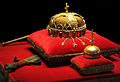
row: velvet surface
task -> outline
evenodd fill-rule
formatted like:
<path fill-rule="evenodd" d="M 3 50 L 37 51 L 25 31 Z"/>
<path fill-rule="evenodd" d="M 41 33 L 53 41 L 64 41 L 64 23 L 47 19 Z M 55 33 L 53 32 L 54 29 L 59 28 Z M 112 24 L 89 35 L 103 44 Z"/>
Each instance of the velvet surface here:
<path fill-rule="evenodd" d="M 84 58 L 84 55 L 79 55 L 81 56 L 77 56 L 71 59 L 71 61 L 78 65 L 79 65 L 79 67 L 83 68 L 90 67 L 103 65 L 112 64 L 112 62 L 111 61 L 107 59 L 102 56 L 99 57 L 101 58 L 95 58 L 97 59 L 93 58 L 95 59 L 90 59 Z"/>
<path fill-rule="evenodd" d="M 77 44 L 74 48 L 73 45 L 73 39 L 67 39 L 64 45 L 60 45 L 62 44 L 62 41 L 63 43 L 65 39 L 63 38 L 52 37 L 48 35 L 48 30 L 47 29 L 43 30 L 37 31 L 29 35 L 28 39 L 29 39 L 42 49 L 45 50 L 43 51 L 47 53 L 46 54 L 54 56 L 54 55 L 58 55 L 72 53 L 83 52 L 85 47 L 89 45 L 91 45 L 90 41 L 84 38 L 88 38 L 91 39 L 92 34 L 91 33 L 89 30 L 85 30 L 87 31 L 85 36 L 83 36 L 83 38 L 79 38 L 84 42 L 85 42 L 86 45 L 81 44 L 81 41 L 77 39 L 74 39 L 74 42 Z M 106 49 L 119 47 L 119 45 L 118 45 L 115 43 L 114 43 L 111 41 L 101 36 L 96 33 L 94 33 L 94 37 L 95 41 L 94 40 L 94 45 L 98 46 L 100 49 Z"/>
<path fill-rule="evenodd" d="M 106 77 L 116 76 L 120 75 L 120 56 L 117 54 L 113 55 L 112 56 L 111 54 L 110 59 L 114 59 L 115 60 L 111 60 L 114 64 L 115 66 L 114 71 L 113 69 L 111 73 L 99 74 L 99 75 L 83 76 L 78 73 L 78 72 L 69 65 L 65 66 L 53 67 L 48 67 L 42 60 L 41 65 L 35 65 L 25 66 L 18 69 L 14 72 L 10 73 L 14 79 L 15 82 L 17 81 L 18 82 L 43 82 L 60 81 L 64 81 L 80 79 L 81 80 L 86 79 L 90 79 Z M 23 59 L 34 55 L 34 53 L 30 51 L 31 46 L 26 42 L 14 42 L 16 43 L 8 44 L 8 45 L 4 47 L 0 46 L 0 60 L 3 65 L 5 65 L 7 63 L 13 62 L 14 55 L 15 56 L 19 59 Z"/>

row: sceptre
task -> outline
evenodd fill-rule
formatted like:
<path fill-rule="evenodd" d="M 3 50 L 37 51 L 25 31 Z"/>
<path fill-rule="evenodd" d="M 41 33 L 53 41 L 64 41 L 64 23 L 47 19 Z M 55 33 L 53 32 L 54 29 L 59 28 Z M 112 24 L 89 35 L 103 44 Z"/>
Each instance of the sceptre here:
<path fill-rule="evenodd" d="M 29 35 L 28 35 L 15 39 L 5 42 L 2 42 L 2 46 L 5 46 L 6 45 L 14 42 L 20 40 L 27 38 Z M 49 25 L 47 25 L 46 29 L 50 28 L 49 27 Z"/>
<path fill-rule="evenodd" d="M 29 35 L 28 35 L 15 39 L 5 42 L 2 42 L 2 46 L 5 46 L 6 45 L 14 42 L 20 40 L 27 38 Z"/>

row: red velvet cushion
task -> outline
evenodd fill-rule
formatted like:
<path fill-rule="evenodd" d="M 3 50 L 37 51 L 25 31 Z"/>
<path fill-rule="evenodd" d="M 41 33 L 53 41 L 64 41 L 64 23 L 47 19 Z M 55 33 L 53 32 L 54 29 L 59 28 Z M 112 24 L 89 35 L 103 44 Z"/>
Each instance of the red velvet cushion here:
<path fill-rule="evenodd" d="M 89 40 L 83 38 L 79 38 L 84 41 L 86 45 L 82 45 L 80 41 L 77 39 L 74 40 L 77 45 L 74 47 L 73 46 L 73 40 L 71 39 L 67 39 L 64 45 L 61 45 L 61 43 L 66 39 L 62 38 L 52 37 L 48 35 L 48 30 L 46 29 L 47 30 L 42 30 L 35 32 L 30 35 L 29 35 L 28 39 L 29 39 L 37 45 L 42 49 L 49 55 L 58 55 L 72 53 L 79 52 L 83 52 L 84 48 L 92 43 L 89 42 Z M 119 46 L 118 44 L 114 43 L 111 41 L 95 33 L 94 35 L 94 39 L 95 39 L 94 45 L 98 46 L 100 49 L 104 49 L 115 48 Z M 91 32 L 87 30 L 88 31 L 84 37 L 83 35 L 83 37 L 91 39 L 90 38 L 91 36 Z"/>
<path fill-rule="evenodd" d="M 90 67 L 104 65 L 109 64 L 113 64 L 112 63 L 111 61 L 107 59 L 102 56 L 100 58 L 96 59 L 88 59 L 84 58 L 84 55 L 79 55 L 81 56 L 77 56 L 71 59 L 71 61 L 75 63 L 81 67 L 81 68 Z"/>
<path fill-rule="evenodd" d="M 111 73 L 106 73 L 97 75 L 85 76 L 80 75 L 79 73 L 68 65 L 67 66 L 53 67 L 48 67 L 42 60 L 41 65 L 28 65 L 27 67 L 27 65 L 22 67 L 18 69 L 14 72 L 10 73 L 16 81 L 12 81 L 15 82 L 49 82 L 68 81 L 68 82 L 72 80 L 79 80 L 77 79 L 84 81 L 82 80 L 91 79 L 102 78 L 115 76 L 120 75 L 120 57 L 119 57 L 112 55 L 110 57 L 115 59 L 117 61 L 111 61 L 113 62 L 115 66 L 114 71 L 113 69 Z M 34 55 L 34 53 L 33 53 L 28 49 L 32 47 L 26 42 L 25 42 L 17 42 L 9 44 L 4 47 L 3 48 L 0 44 L 0 60 L 3 64 L 3 66 L 7 63 L 13 62 L 14 56 L 16 56 L 18 60 L 19 59 L 23 59 Z"/>

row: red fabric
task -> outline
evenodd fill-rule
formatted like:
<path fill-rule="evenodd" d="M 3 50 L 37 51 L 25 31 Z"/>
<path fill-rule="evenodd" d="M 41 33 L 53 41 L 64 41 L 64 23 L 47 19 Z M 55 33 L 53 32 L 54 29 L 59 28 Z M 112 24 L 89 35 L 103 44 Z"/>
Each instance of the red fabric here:
<path fill-rule="evenodd" d="M 64 45 L 61 45 L 62 43 L 65 39 L 63 38 L 52 37 L 48 35 L 48 30 L 46 29 L 47 30 L 42 30 L 32 33 L 28 38 L 37 45 L 41 48 L 49 55 L 58 55 L 70 53 L 81 52 L 83 52 L 84 48 L 92 43 L 89 42 L 89 40 L 82 38 L 79 38 L 84 41 L 86 45 L 82 45 L 81 43 L 82 42 L 77 39 L 74 40 L 77 45 L 76 45 L 74 49 L 73 44 L 73 40 L 71 39 L 67 39 Z M 114 43 L 111 41 L 95 33 L 94 32 L 94 36 L 95 42 L 94 40 L 94 45 L 98 46 L 100 49 L 106 49 L 119 47 L 119 45 L 118 45 L 115 43 Z M 89 30 L 85 30 L 88 31 L 85 36 L 82 37 L 89 38 L 90 40 L 91 35 L 92 36 L 90 31 Z"/>
<path fill-rule="evenodd" d="M 84 55 L 85 58 L 93 59 L 94 58 L 99 58 L 100 56 L 101 55 L 95 56 Z"/>
<path fill-rule="evenodd" d="M 10 74 L 8 74 L 12 80 L 14 82 L 16 82 L 15 78 Z M 4 64 L 0 61 L 1 66 L 4 68 Z M 0 70 L 1 70 L 1 69 L 0 68 Z M 6 71 L 6 73 L 7 73 L 7 72 Z"/>
<path fill-rule="evenodd" d="M 113 64 L 112 63 L 111 61 L 107 59 L 102 56 L 99 57 L 101 58 L 93 59 L 88 59 L 84 58 L 84 55 L 79 55 L 81 56 L 77 56 L 71 59 L 71 61 L 75 63 L 81 67 L 81 68 L 90 67 L 104 65 L 109 64 Z"/>
<path fill-rule="evenodd" d="M 115 66 L 114 70 L 110 73 L 95 75 L 87 76 L 83 76 L 81 75 L 75 70 L 68 65 L 68 66 L 52 67 L 53 68 L 48 67 L 45 63 L 41 62 L 41 65 L 36 65 L 24 66 L 16 70 L 15 72 L 11 73 L 10 73 L 17 82 L 47 82 L 60 81 L 64 81 L 80 79 L 80 80 L 85 79 L 92 79 L 97 78 L 108 77 L 118 75 L 120 75 L 120 58 L 115 56 L 110 56 L 116 60 L 111 62 L 113 62 Z M 8 44 L 8 45 L 4 47 L 0 46 L 0 60 L 3 64 L 4 66 L 7 63 L 13 62 L 14 56 L 15 56 L 19 59 L 21 59 L 29 57 L 35 55 L 28 49 L 32 47 L 26 43 L 28 42 L 14 42 L 16 43 Z"/>

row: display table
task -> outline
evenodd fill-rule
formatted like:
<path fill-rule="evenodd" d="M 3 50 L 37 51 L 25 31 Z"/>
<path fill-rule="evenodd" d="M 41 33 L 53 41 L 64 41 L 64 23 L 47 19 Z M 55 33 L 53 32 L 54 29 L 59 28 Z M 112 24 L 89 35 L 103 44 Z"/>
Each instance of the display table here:
<path fill-rule="evenodd" d="M 74 69 L 69 65 L 64 66 L 52 67 L 48 67 L 42 60 L 41 65 L 34 65 L 24 66 L 18 69 L 14 72 L 10 73 L 9 74 L 13 81 L 18 82 L 20 81 L 25 82 L 43 82 L 60 81 L 78 81 L 76 80 L 84 81 L 88 81 L 95 80 L 100 79 L 98 80 L 104 81 L 101 79 L 113 80 L 118 79 L 116 80 L 120 80 L 120 55 L 117 54 L 113 55 L 112 55 L 108 58 L 114 63 L 115 67 L 113 71 L 109 73 L 100 74 L 96 75 L 84 76 L 81 75 Z M 13 62 L 14 57 L 15 55 L 18 59 L 22 59 L 35 55 L 33 54 L 37 54 L 35 52 L 29 44 L 25 41 L 21 42 L 17 42 L 10 44 L 6 45 L 8 46 L 2 47 L 0 44 L 0 61 L 2 64 L 3 65 L 7 64 L 5 63 Z"/>

